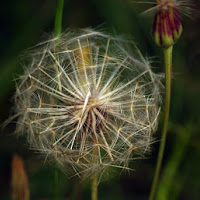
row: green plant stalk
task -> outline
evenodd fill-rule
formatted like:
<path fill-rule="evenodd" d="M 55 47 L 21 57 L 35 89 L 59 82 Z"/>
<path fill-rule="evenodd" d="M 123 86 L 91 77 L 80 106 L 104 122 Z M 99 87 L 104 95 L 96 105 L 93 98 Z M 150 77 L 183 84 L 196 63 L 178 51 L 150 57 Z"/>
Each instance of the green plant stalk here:
<path fill-rule="evenodd" d="M 58 0 L 57 2 L 57 6 L 55 19 L 54 30 L 54 36 L 57 37 L 60 35 L 62 27 L 62 20 L 63 10 L 64 4 L 64 0 Z"/>
<path fill-rule="evenodd" d="M 91 191 L 91 200 L 97 200 L 98 198 L 98 176 L 96 175 L 94 175 L 92 182 L 91 189 L 92 193 Z"/>
<path fill-rule="evenodd" d="M 53 179 L 54 177 L 53 186 L 53 200 L 58 200 L 59 199 L 58 195 L 59 197 L 58 192 L 58 172 L 56 168 L 54 168 L 54 172 L 53 177 L 54 175 Z"/>
<path fill-rule="evenodd" d="M 98 200 L 98 175 L 94 173 L 93 178 L 92 176 L 91 191 L 91 200 Z M 97 148 L 96 146 L 93 150 L 94 159 L 93 162 L 95 165 L 97 161 L 96 159 L 96 156 L 98 152 Z M 94 139 L 95 141 L 95 138 Z"/>
<path fill-rule="evenodd" d="M 166 142 L 167 130 L 169 118 L 170 103 L 171 91 L 171 79 L 172 61 L 172 54 L 173 46 L 170 47 L 166 49 L 163 49 L 164 53 L 164 57 L 165 73 L 165 93 L 164 112 L 164 118 L 162 132 L 160 145 L 158 155 L 156 166 L 156 168 L 153 180 L 152 186 L 150 191 L 149 200 L 154 200 L 158 183 L 161 167 Z"/>
<path fill-rule="evenodd" d="M 62 17 L 64 4 L 64 0 L 58 0 L 57 3 L 56 14 L 55 18 L 54 31 L 54 35 L 55 37 L 59 37 L 60 33 L 61 35 L 62 25 Z M 54 177 L 53 184 L 54 182 L 53 187 L 53 200 L 59 200 L 58 185 L 58 172 L 56 168 L 54 168 Z"/>

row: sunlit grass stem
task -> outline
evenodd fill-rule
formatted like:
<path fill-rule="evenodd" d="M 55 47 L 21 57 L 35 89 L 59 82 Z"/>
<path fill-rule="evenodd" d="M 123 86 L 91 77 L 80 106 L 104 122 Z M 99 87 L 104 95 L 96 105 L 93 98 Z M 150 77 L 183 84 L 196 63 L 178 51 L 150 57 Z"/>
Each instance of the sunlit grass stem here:
<path fill-rule="evenodd" d="M 156 168 L 152 185 L 149 197 L 149 200 L 153 200 L 155 197 L 157 187 L 162 163 L 164 152 L 166 141 L 167 131 L 169 116 L 170 105 L 171 89 L 171 79 L 172 61 L 172 54 L 173 46 L 170 47 L 164 50 L 164 55 L 165 73 L 165 93 L 164 112 L 164 117 L 162 130 L 161 139 L 158 156 L 157 161 Z"/>

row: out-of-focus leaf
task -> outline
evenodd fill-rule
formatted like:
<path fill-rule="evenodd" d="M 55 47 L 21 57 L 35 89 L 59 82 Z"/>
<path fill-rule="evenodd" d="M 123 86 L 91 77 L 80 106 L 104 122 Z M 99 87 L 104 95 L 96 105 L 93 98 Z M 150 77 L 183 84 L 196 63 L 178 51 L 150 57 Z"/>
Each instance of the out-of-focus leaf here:
<path fill-rule="evenodd" d="M 12 175 L 11 186 L 12 196 L 12 200 L 29 200 L 30 198 L 29 186 L 28 179 L 24 166 L 23 160 L 17 155 L 14 155 L 12 161 Z"/>

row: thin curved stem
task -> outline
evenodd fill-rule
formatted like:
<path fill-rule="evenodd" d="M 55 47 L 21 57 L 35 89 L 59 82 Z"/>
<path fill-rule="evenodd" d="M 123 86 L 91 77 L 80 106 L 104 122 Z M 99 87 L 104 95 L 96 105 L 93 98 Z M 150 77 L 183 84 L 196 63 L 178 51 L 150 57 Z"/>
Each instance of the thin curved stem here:
<path fill-rule="evenodd" d="M 54 30 L 54 36 L 56 37 L 60 35 L 62 27 L 62 17 L 64 4 L 64 0 L 58 0 L 57 2 L 57 6 L 55 19 Z"/>
<path fill-rule="evenodd" d="M 161 139 L 158 156 L 157 161 L 156 168 L 152 185 L 149 197 L 149 200 L 153 200 L 155 198 L 156 190 L 158 183 L 163 157 L 165 146 L 166 141 L 167 131 L 169 116 L 170 105 L 171 89 L 171 79 L 172 61 L 172 54 L 173 46 L 170 47 L 164 50 L 164 54 L 165 72 L 165 93 L 164 112 L 164 118 L 162 132 Z"/>
<path fill-rule="evenodd" d="M 91 191 L 91 200 L 97 200 L 98 198 L 98 176 L 96 175 L 94 175 L 92 182 L 91 189 L 92 193 Z"/>

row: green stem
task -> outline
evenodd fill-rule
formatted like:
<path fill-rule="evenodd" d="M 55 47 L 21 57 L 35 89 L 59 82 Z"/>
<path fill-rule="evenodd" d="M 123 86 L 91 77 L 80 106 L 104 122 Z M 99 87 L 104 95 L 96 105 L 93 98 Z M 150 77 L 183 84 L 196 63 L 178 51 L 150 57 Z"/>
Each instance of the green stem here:
<path fill-rule="evenodd" d="M 60 35 L 62 27 L 62 16 L 63 12 L 64 0 L 58 0 L 57 2 L 57 6 L 55 19 L 54 30 L 54 36 L 56 37 Z"/>
<path fill-rule="evenodd" d="M 164 118 L 162 132 L 161 139 L 158 156 L 157 161 L 156 168 L 152 185 L 149 197 L 149 200 L 153 200 L 155 198 L 156 188 L 157 190 L 158 181 L 160 173 L 163 157 L 165 146 L 166 141 L 167 131 L 169 116 L 170 103 L 171 91 L 171 79 L 172 61 L 172 54 L 173 46 L 170 47 L 164 50 L 164 54 L 165 72 L 165 94 L 164 113 Z"/>
<path fill-rule="evenodd" d="M 59 199 L 58 194 L 58 172 L 56 168 L 54 168 L 54 178 L 53 193 L 53 200 L 58 200 Z"/>
<path fill-rule="evenodd" d="M 91 200 L 98 200 L 98 174 L 95 174 L 95 172 L 92 178 L 91 189 Z M 96 161 L 97 163 L 96 156 L 98 152 L 97 147 L 93 147 L 93 152 L 94 158 L 93 162 L 95 165 Z M 95 138 L 94 136 L 94 140 L 95 142 Z"/>
<path fill-rule="evenodd" d="M 97 200 L 98 198 L 98 176 L 96 175 L 94 175 L 92 182 L 91 192 L 92 190 L 91 195 L 91 200 Z"/>
<path fill-rule="evenodd" d="M 56 14 L 55 18 L 54 31 L 54 36 L 57 37 L 60 35 L 62 27 L 62 17 L 64 2 L 64 0 L 58 0 L 57 3 Z M 58 187 L 58 172 L 56 168 L 55 167 L 54 171 L 53 192 L 53 200 L 59 200 Z"/>

